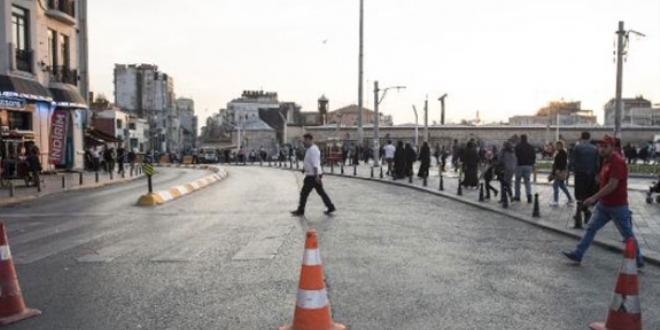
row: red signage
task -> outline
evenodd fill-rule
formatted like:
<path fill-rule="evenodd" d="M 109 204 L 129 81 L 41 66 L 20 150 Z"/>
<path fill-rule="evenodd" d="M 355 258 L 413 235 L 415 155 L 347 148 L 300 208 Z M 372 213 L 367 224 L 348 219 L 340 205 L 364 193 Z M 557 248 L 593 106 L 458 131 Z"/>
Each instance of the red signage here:
<path fill-rule="evenodd" d="M 55 110 L 52 117 L 51 123 L 49 160 L 52 165 L 65 165 L 66 147 L 68 128 L 68 123 L 69 117 L 67 111 L 63 110 Z"/>

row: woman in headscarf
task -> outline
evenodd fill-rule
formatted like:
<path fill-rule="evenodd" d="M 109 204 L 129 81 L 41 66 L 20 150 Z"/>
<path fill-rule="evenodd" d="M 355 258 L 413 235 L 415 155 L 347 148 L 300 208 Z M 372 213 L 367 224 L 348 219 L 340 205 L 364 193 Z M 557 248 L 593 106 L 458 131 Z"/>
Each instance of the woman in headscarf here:
<path fill-rule="evenodd" d="M 512 179 L 517 167 L 517 160 L 512 142 L 506 141 L 503 147 L 498 156 L 498 163 L 497 168 L 498 176 L 500 180 L 501 184 L 501 196 L 508 195 L 508 201 L 511 201 L 513 196 L 511 188 L 512 186 Z"/>
<path fill-rule="evenodd" d="M 405 171 L 406 176 L 411 177 L 414 175 L 413 166 L 417 159 L 417 154 L 410 143 L 406 143 L 405 152 L 405 165 L 406 173 Z"/>
<path fill-rule="evenodd" d="M 478 174 L 479 156 L 474 142 L 471 141 L 467 143 L 467 147 L 465 151 L 461 160 L 463 161 L 464 178 L 462 184 L 466 187 L 477 187 L 479 182 Z"/>
<path fill-rule="evenodd" d="M 398 141 L 397 146 L 395 151 L 394 164 L 393 179 L 401 179 L 405 178 L 406 171 L 404 170 L 406 169 L 405 164 L 406 164 L 405 159 L 405 153 L 404 146 L 402 141 Z"/>
<path fill-rule="evenodd" d="M 429 174 L 429 171 L 431 159 L 431 153 L 430 148 L 428 142 L 424 142 L 420 151 L 419 159 L 421 163 L 420 166 L 418 173 L 418 177 L 423 178 L 427 178 Z"/>

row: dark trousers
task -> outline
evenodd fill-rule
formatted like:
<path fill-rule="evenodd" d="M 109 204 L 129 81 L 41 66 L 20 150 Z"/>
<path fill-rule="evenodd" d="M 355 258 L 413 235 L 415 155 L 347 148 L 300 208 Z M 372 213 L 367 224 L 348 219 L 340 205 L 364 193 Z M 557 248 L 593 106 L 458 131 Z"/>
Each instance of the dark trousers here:
<path fill-rule="evenodd" d="M 326 207 L 330 209 L 335 207 L 334 206 L 329 197 L 325 191 L 322 184 L 317 183 L 314 176 L 306 176 L 303 183 L 303 187 L 300 194 L 300 200 L 298 210 L 300 212 L 304 212 L 308 197 L 312 190 L 316 189 L 317 192 L 322 199 Z"/>
<path fill-rule="evenodd" d="M 574 191 L 575 197 L 577 201 L 583 201 L 591 196 L 597 192 L 596 182 L 596 178 L 595 174 L 591 173 L 579 172 L 575 172 L 575 182 Z"/>

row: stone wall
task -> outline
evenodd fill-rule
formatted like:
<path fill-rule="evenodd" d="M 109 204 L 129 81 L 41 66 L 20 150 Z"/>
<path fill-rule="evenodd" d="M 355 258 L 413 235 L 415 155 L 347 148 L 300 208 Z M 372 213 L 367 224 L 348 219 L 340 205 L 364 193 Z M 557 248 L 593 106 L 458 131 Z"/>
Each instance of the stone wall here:
<path fill-rule="evenodd" d="M 530 127 L 496 126 L 456 126 L 439 126 L 429 127 L 430 142 L 433 146 L 437 143 L 448 145 L 455 139 L 462 143 L 472 138 L 483 141 L 488 145 L 500 145 L 505 141 L 521 134 L 527 134 L 531 144 L 540 145 L 554 140 L 556 135 L 556 127 L 547 128 L 542 126 Z M 339 130 L 328 127 L 305 127 L 306 131 L 314 135 L 316 141 L 323 141 L 329 139 L 337 139 L 355 141 L 357 137 L 357 127 L 343 127 Z M 560 139 L 568 143 L 579 140 L 581 132 L 589 131 L 593 138 L 599 138 L 606 134 L 612 134 L 613 127 L 560 127 L 559 134 Z M 660 127 L 643 127 L 638 128 L 624 128 L 622 139 L 624 143 L 630 142 L 638 145 L 653 139 L 654 135 L 660 134 Z M 415 126 L 394 126 L 390 127 L 381 127 L 380 135 L 383 142 L 388 135 L 393 140 L 414 141 Z M 373 130 L 369 127 L 364 127 L 364 139 L 371 145 L 373 138 Z M 419 127 L 420 143 L 423 139 L 423 127 Z"/>

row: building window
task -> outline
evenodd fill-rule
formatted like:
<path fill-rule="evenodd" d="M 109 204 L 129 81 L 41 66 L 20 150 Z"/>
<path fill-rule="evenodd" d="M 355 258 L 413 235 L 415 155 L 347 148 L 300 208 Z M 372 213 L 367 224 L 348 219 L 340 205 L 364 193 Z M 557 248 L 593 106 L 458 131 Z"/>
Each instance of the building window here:
<path fill-rule="evenodd" d="M 27 131 L 31 130 L 31 122 L 32 114 L 31 112 L 15 111 L 8 111 L 8 124 L 10 130 L 22 130 Z"/>
<path fill-rule="evenodd" d="M 70 49 L 70 42 L 69 37 L 63 34 L 59 34 L 59 55 L 58 59 L 60 63 L 64 68 L 69 69 L 70 67 L 70 55 L 69 57 Z"/>
<path fill-rule="evenodd" d="M 48 49 L 49 61 L 49 65 L 51 68 L 57 65 L 57 42 L 56 44 L 57 33 L 53 30 L 52 29 L 48 29 Z"/>
<path fill-rule="evenodd" d="M 136 124 L 134 123 L 129 123 L 128 126 L 129 129 L 132 130 L 136 130 Z"/>
<path fill-rule="evenodd" d="M 122 129 L 123 123 L 124 122 L 120 119 L 118 119 L 117 122 L 117 129 Z"/>
<path fill-rule="evenodd" d="M 28 50 L 29 40 L 28 24 L 29 14 L 28 10 L 16 6 L 12 6 L 12 25 L 13 41 L 15 49 L 20 50 Z"/>

